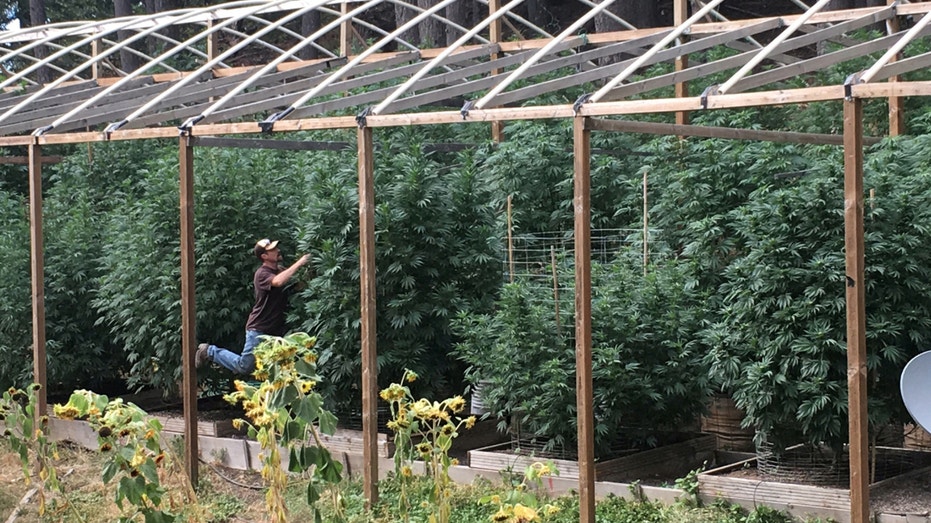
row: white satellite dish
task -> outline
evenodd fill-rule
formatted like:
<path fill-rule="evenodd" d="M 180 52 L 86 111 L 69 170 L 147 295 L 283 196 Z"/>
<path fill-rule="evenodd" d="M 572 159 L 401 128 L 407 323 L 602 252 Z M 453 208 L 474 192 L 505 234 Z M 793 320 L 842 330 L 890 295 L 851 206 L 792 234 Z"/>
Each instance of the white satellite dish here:
<path fill-rule="evenodd" d="M 927 431 L 931 432 L 931 351 L 927 351 L 913 358 L 905 367 L 901 376 L 900 387 L 901 393 L 905 406 L 915 422 Z"/>

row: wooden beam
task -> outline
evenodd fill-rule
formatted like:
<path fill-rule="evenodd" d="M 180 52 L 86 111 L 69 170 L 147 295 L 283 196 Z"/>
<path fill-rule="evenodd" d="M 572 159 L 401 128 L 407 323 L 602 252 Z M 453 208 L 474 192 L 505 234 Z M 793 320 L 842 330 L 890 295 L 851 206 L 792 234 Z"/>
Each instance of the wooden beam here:
<path fill-rule="evenodd" d="M 748 52 L 695 66 L 683 71 L 670 73 L 620 86 L 611 91 L 603 101 L 616 100 L 635 94 L 641 94 L 651 90 L 672 85 L 676 82 L 701 78 L 733 68 L 739 67 L 748 62 L 759 50 Z M 884 9 L 869 15 L 825 28 L 787 40 L 775 48 L 773 52 L 779 54 L 811 45 L 829 38 L 846 32 L 882 21 L 892 15 L 893 9 Z M 729 33 L 735 36 L 744 34 L 735 30 Z M 745 31 L 755 26 L 748 26 L 741 30 Z M 703 42 L 709 38 L 720 38 L 716 36 L 702 39 Z M 692 46 L 695 42 L 691 42 L 684 47 Z M 765 28 L 765 23 L 757 25 Z M 736 94 L 733 89 L 728 93 Z M 754 30 L 751 34 L 757 34 Z M 783 69 L 779 67 L 776 71 Z"/>
<path fill-rule="evenodd" d="M 850 471 L 850 523 L 866 523 L 870 520 L 869 499 L 869 482 L 867 388 L 866 322 L 865 318 L 864 243 L 863 143 L 862 101 L 856 98 L 844 101 L 844 194 L 846 282 L 847 359 Z"/>
<path fill-rule="evenodd" d="M 325 142 L 290 140 L 221 138 L 213 137 L 191 137 L 191 145 L 198 147 L 212 147 L 254 149 L 266 149 L 300 151 L 340 151 L 353 148 L 349 142 Z"/>
<path fill-rule="evenodd" d="M 889 97 L 888 102 L 889 136 L 899 136 L 905 134 L 906 130 L 906 124 L 904 116 L 904 99 L 901 97 Z M 891 35 L 899 32 L 900 26 L 898 17 L 894 16 L 887 21 L 887 33 Z M 888 78 L 889 83 L 900 81 L 900 77 L 896 74 Z M 900 53 L 890 61 L 890 63 L 901 59 L 902 55 Z M 891 5 L 897 2 L 897 0 L 887 0 L 887 5 Z"/>
<path fill-rule="evenodd" d="M 574 118 L 573 123 L 574 153 L 574 223 L 576 302 L 576 390 L 577 396 L 580 523 L 595 523 L 595 476 L 592 353 L 591 267 L 591 194 L 590 165 L 591 137 L 584 118 Z"/>
<path fill-rule="evenodd" d="M 492 44 L 500 44 L 502 41 L 502 20 L 499 18 L 492 21 L 489 27 L 489 39 Z M 492 141 L 495 143 L 501 143 L 505 140 L 503 122 L 496 121 L 491 124 Z M 501 0 L 488 0 L 489 17 L 495 14 L 501 8 Z M 494 69 L 491 73 L 492 77 L 501 74 L 502 69 Z M 494 60 L 501 58 L 501 54 L 495 53 L 490 57 Z"/>
<path fill-rule="evenodd" d="M 32 157 L 26 156 L 0 156 L 0 165 L 29 165 Z M 63 156 L 57 155 L 51 156 L 42 156 L 39 160 L 41 164 L 55 164 L 63 162 Z"/>
<path fill-rule="evenodd" d="M 378 401 L 376 327 L 375 225 L 373 130 L 368 127 L 362 127 L 357 130 L 358 152 L 360 255 L 362 384 L 363 466 L 364 493 L 368 506 L 372 507 L 378 501 L 377 406 Z"/>
<path fill-rule="evenodd" d="M 685 125 L 640 121 L 597 119 L 588 119 L 588 129 L 598 131 L 702 137 L 707 138 L 761 141 L 818 145 L 844 145 L 844 135 L 839 135 L 746 129 L 741 129 L 711 126 Z M 879 142 L 882 138 L 870 137 L 864 137 L 864 144 L 871 145 Z"/>
<path fill-rule="evenodd" d="M 345 20 L 340 25 L 340 35 L 339 39 L 340 45 L 340 56 L 346 57 L 350 55 L 351 49 L 352 26 L 350 20 Z M 347 2 L 342 2 L 340 5 L 340 12 L 344 17 L 349 11 L 349 6 Z"/>
<path fill-rule="evenodd" d="M 771 105 L 805 104 L 814 102 L 844 99 L 844 86 L 830 86 L 719 95 L 708 98 L 707 109 L 729 109 Z M 647 100 L 632 100 L 586 104 L 579 108 L 579 114 L 592 117 L 618 115 L 667 113 L 683 110 L 695 111 L 702 108 L 700 96 L 680 99 L 671 98 Z M 464 121 L 473 122 L 570 118 L 576 114 L 571 105 L 558 105 L 472 110 Z M 158 128 L 119 130 L 108 135 L 100 132 L 49 134 L 38 137 L 38 144 L 59 144 L 177 137 L 177 128 Z M 425 113 L 373 115 L 367 118 L 367 127 L 387 127 L 463 123 L 463 116 L 458 110 Z M 887 98 L 891 96 L 931 96 L 931 82 L 862 83 L 852 86 L 853 97 L 861 98 Z M 348 129 L 358 127 L 353 116 L 328 117 L 278 121 L 273 132 L 283 132 L 307 130 Z M 263 132 L 256 122 L 198 125 L 193 130 L 198 136 L 213 135 L 258 134 Z M 32 138 L 27 136 L 0 137 L 0 147 L 28 145 Z"/>
<path fill-rule="evenodd" d="M 199 474 L 198 451 L 197 378 L 195 364 L 196 338 L 196 322 L 194 258 L 195 247 L 194 236 L 194 150 L 187 136 L 181 136 L 179 142 L 180 199 L 181 277 L 182 370 L 182 397 L 184 416 L 185 461 L 186 469 L 192 485 L 197 484 Z"/>
<path fill-rule="evenodd" d="M 37 402 L 35 415 L 37 419 L 47 414 L 47 366 L 44 279 L 43 209 L 41 146 L 34 143 L 29 145 L 29 200 L 31 271 L 32 327 L 34 382 L 41 386 L 37 393 Z"/>

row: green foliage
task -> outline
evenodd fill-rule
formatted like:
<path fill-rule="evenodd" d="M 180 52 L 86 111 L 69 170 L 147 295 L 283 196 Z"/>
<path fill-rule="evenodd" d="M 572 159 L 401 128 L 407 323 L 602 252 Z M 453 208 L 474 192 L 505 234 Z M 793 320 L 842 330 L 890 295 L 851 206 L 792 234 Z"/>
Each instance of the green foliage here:
<path fill-rule="evenodd" d="M 171 392 L 181 378 L 179 199 L 176 148 L 152 149 L 148 163 L 139 166 L 135 190 L 138 196 L 129 196 L 114 209 L 106 226 L 107 250 L 114 254 L 103 257 L 99 291 L 93 302 L 115 341 L 124 347 L 131 366 L 128 382 L 131 386 L 152 385 Z M 245 320 L 252 303 L 252 273 L 257 263 L 249 249 L 258 238 L 266 237 L 282 239 L 284 250 L 294 243 L 288 239 L 294 225 L 296 198 L 293 188 L 298 177 L 285 157 L 268 151 L 198 150 L 195 163 L 195 254 L 198 337 L 223 346 L 241 346 Z"/>
<path fill-rule="evenodd" d="M 55 414 L 64 419 L 84 419 L 97 433 L 100 450 L 107 456 L 101 473 L 104 485 L 114 482 L 115 501 L 122 513 L 118 521 L 128 523 L 141 516 L 148 522 L 168 523 L 176 520 L 179 516 L 163 508 L 163 500 L 167 506 L 177 506 L 179 501 L 171 497 L 177 493 L 171 493 L 161 486 L 160 470 L 172 470 L 174 462 L 162 447 L 160 423 L 134 404 L 124 402 L 119 398 L 111 401 L 108 397 L 84 390 L 78 390 L 72 394 L 67 404 L 54 406 Z M 185 484 L 187 492 L 182 493 L 187 503 L 197 502 L 193 491 L 189 484 Z M 180 479 L 187 476 L 174 469 Z"/>
<path fill-rule="evenodd" d="M 560 512 L 560 508 L 557 504 L 549 503 L 543 487 L 544 479 L 559 473 L 552 463 L 534 462 L 525 469 L 522 479 L 518 482 L 512 485 L 510 489 L 502 495 L 496 494 L 482 497 L 478 502 L 495 505 L 496 512 L 491 516 L 492 521 L 496 521 L 512 523 L 520 523 L 528 521 L 549 521 Z"/>
<path fill-rule="evenodd" d="M 317 339 L 299 332 L 284 337 L 266 336 L 255 350 L 256 364 L 255 378 L 263 381 L 256 387 L 240 380 L 235 381 L 236 391 L 224 396 L 232 404 L 242 403 L 248 422 L 238 419 L 233 422 L 237 428 L 247 422 L 249 436 L 256 439 L 262 448 L 263 476 L 267 482 L 266 504 L 273 522 L 282 523 L 288 521 L 288 511 L 285 499 L 288 482 L 287 472 L 311 475 L 306 492 L 306 502 L 312 507 L 320 498 L 325 486 L 337 484 L 341 481 L 342 463 L 334 460 L 320 439 L 320 433 L 332 435 L 335 431 L 337 420 L 335 416 L 323 408 L 323 398 L 315 387 L 320 380 L 316 368 L 317 354 L 312 349 Z M 287 470 L 282 466 L 281 447 L 289 452 Z M 315 521 L 322 521 L 321 513 L 314 511 Z"/>
<path fill-rule="evenodd" d="M 421 377 L 421 386 L 439 393 L 458 389 L 461 371 L 448 356 L 453 343 L 449 323 L 458 311 L 472 309 L 493 295 L 499 281 L 499 232 L 494 231 L 494 213 L 476 152 L 445 156 L 426 152 L 423 143 L 428 141 L 423 129 L 399 129 L 381 134 L 376 155 L 375 192 L 376 312 L 379 376 L 400 375 L 407 366 Z M 341 403 L 340 408 L 356 408 L 361 403 L 357 385 L 361 380 L 359 310 L 359 244 L 357 176 L 356 163 L 333 153 L 307 155 L 300 168 L 307 172 L 300 236 L 300 249 L 313 253 L 316 272 L 301 293 L 303 328 L 316 334 L 321 342 L 321 370 L 333 391 L 326 394 Z"/>
<path fill-rule="evenodd" d="M 451 509 L 449 498 L 452 482 L 449 476 L 449 468 L 459 461 L 448 456 L 453 443 L 462 428 L 471 429 L 475 422 L 475 416 L 464 418 L 458 417 L 465 407 L 465 400 L 459 395 L 437 402 L 423 398 L 415 400 L 408 386 L 403 384 L 415 382 L 418 375 L 406 369 L 400 383 L 394 383 L 380 392 L 380 397 L 389 403 L 392 418 L 386 426 L 394 432 L 395 451 L 394 455 L 395 475 L 400 485 L 400 511 L 408 522 L 410 507 L 407 497 L 407 489 L 412 485 L 412 464 L 419 460 L 424 463 L 426 476 L 432 480 L 427 498 L 434 510 L 430 515 L 430 521 L 437 523 L 449 523 Z"/>
<path fill-rule="evenodd" d="M 702 296 L 695 291 L 687 266 L 668 261 L 651 265 L 645 277 L 638 258 L 621 256 L 609 263 L 592 265 L 592 326 L 596 435 L 596 449 L 605 454 L 626 427 L 670 428 L 692 417 L 708 393 L 707 380 L 695 340 L 702 318 Z M 457 347 L 458 354 L 470 365 L 468 375 L 473 384 L 480 384 L 483 401 L 500 420 L 517 413 L 523 431 L 548 440 L 548 447 L 572 448 L 576 439 L 575 354 L 570 327 L 557 327 L 548 291 L 519 280 L 505 287 L 493 314 L 462 314 L 456 324 L 462 341 Z M 574 313 L 570 307 L 561 308 L 562 326 L 572 326 Z M 561 281 L 571 281 L 572 266 L 560 266 Z"/>
<path fill-rule="evenodd" d="M 705 333 L 712 375 L 722 387 L 731 390 L 737 404 L 747 412 L 746 423 L 757 428 L 758 437 L 781 448 L 802 441 L 814 444 L 824 442 L 839 448 L 846 440 L 846 363 L 844 239 L 842 175 L 838 153 L 809 155 L 813 166 L 806 176 L 763 185 L 749 196 L 748 202 L 728 215 L 735 233 L 743 247 L 724 272 L 720 317 Z M 865 223 L 868 367 L 871 378 L 870 416 L 874 429 L 893 420 L 905 419 L 898 396 L 897 377 L 902 364 L 928 344 L 931 280 L 927 246 L 931 240 L 927 226 L 931 180 L 926 138 L 887 142 L 869 157 L 865 186 L 875 190 L 876 198 L 867 203 Z"/>
<path fill-rule="evenodd" d="M 48 416 L 43 416 L 37 419 L 36 410 L 40 385 L 32 384 L 25 390 L 11 388 L 4 392 L 0 402 L 0 418 L 4 425 L 3 436 L 20 459 L 24 480 L 28 484 L 35 480 L 37 485 L 38 512 L 40 516 L 46 515 L 47 507 L 46 491 L 52 491 L 64 495 L 54 463 L 58 458 L 56 444 L 48 439 Z M 31 469 L 35 471 L 36 479 Z"/>
<path fill-rule="evenodd" d="M 5 224 L 0 230 L 0 287 L 3 298 L 0 302 L 0 383 L 9 386 L 24 387 L 32 381 L 32 352 L 30 274 L 29 261 L 29 224 L 26 205 L 22 198 L 0 191 L 0 220 Z"/>

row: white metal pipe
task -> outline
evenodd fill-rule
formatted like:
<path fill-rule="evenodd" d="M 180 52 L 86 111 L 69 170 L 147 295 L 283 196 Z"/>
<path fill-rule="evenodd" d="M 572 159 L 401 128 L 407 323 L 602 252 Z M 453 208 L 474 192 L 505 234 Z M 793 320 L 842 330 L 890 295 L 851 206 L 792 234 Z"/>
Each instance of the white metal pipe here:
<path fill-rule="evenodd" d="M 373 109 L 371 110 L 371 114 L 378 114 L 399 97 L 406 92 L 418 81 L 430 71 L 437 67 L 450 55 L 486 27 L 499 18 L 524 1 L 522 0 L 513 0 L 488 17 L 461 37 L 455 41 L 453 45 L 448 47 L 432 60 L 420 69 L 410 78 L 403 84 L 393 91 L 389 96 Z"/>
<path fill-rule="evenodd" d="M 328 77 L 322 82 L 291 104 L 283 111 L 279 115 L 289 113 L 296 108 L 299 107 L 329 86 L 349 73 L 357 64 L 361 63 L 364 59 L 378 51 L 397 36 L 403 33 L 428 17 L 433 13 L 442 9 L 452 2 L 462 0 L 443 0 L 422 13 L 416 16 L 384 37 L 378 42 L 367 49 L 341 68 Z"/>
<path fill-rule="evenodd" d="M 185 23 L 196 23 L 214 21 L 229 18 L 241 19 L 242 3 L 238 1 L 224 4 L 204 7 L 190 8 L 161 13 L 162 17 L 190 9 L 201 12 L 189 20 Z M 41 35 L 54 33 L 59 26 L 66 27 L 65 22 L 56 24 L 49 24 L 42 26 L 22 29 L 13 34 L 3 34 L 3 42 L 30 41 L 43 37 Z M 290 0 L 282 3 L 266 3 L 270 6 L 256 14 L 264 14 L 297 9 L 306 6 L 306 0 Z M 156 21 L 140 22 L 140 27 L 135 27 L 134 30 L 141 30 L 158 22 Z M 106 20 L 99 22 L 102 30 L 106 31 L 114 20 Z M 330 0 L 328 4 L 340 4 L 346 0 Z"/>
<path fill-rule="evenodd" d="M 730 20 L 725 17 L 720 13 L 716 10 L 712 9 L 710 13 L 714 18 L 720 21 L 725 22 L 730 22 Z M 754 45 L 759 48 L 765 47 L 755 39 L 749 36 L 745 37 L 745 39 Z M 693 0 L 700 6 L 706 5 L 700 0 Z"/>
<path fill-rule="evenodd" d="M 208 35 L 240 20 L 242 18 L 228 18 L 222 22 L 180 43 L 168 52 L 164 53 L 142 67 L 128 74 L 96 95 L 90 98 L 64 115 L 55 120 L 52 124 L 36 131 L 39 135 L 66 121 L 81 111 L 97 102 L 110 93 L 122 87 L 127 83 L 144 72 L 149 68 L 160 63 L 181 51 L 200 39 Z M 239 5 L 251 5 L 253 10 L 265 9 L 270 4 L 261 1 L 257 7 L 255 0 L 243 0 L 234 4 Z M 127 44 L 134 40 L 147 36 L 148 32 L 152 32 L 162 29 L 161 24 L 138 34 L 122 43 Z M 100 60 L 112 53 L 119 50 L 119 47 L 114 47 L 97 56 L 94 60 Z M 177 20 L 182 20 L 189 16 L 199 15 L 202 9 L 198 9 L 183 16 L 178 17 Z M 0 122 L 8 118 L 8 114 L 0 115 Z M 254 13 L 245 12 L 241 17 Z M 82 68 L 87 67 L 91 63 L 85 63 Z"/>
<path fill-rule="evenodd" d="M 6 53 L 0 57 L 0 63 L 6 63 L 14 59 L 19 56 L 26 54 L 26 52 L 43 45 L 49 45 L 54 41 L 62 37 L 89 31 L 97 28 L 103 25 L 103 22 L 84 22 L 62 32 L 53 34 L 19 47 Z M 134 17 L 124 17 L 120 19 L 125 22 L 133 20 Z M 23 77 L 36 69 L 34 68 L 21 75 L 18 79 Z M 35 68 L 37 68 L 47 64 L 42 63 Z M 66 52 L 56 56 L 63 56 Z"/>
<path fill-rule="evenodd" d="M 624 80 L 636 71 L 657 53 L 684 33 L 695 23 L 706 15 L 724 0 L 714 0 L 710 2 L 658 42 L 647 52 L 643 54 L 609 82 L 590 97 L 589 101 L 593 103 L 597 102 Z"/>
<path fill-rule="evenodd" d="M 234 88 L 197 116 L 189 120 L 181 127 L 189 127 L 223 107 L 234 97 L 253 85 L 260 78 L 274 69 L 288 58 L 311 42 L 337 27 L 345 21 L 351 19 L 356 15 L 374 5 L 379 4 L 383 0 L 370 0 L 370 1 L 344 14 L 340 13 L 339 17 L 322 27 L 277 58 L 264 66 Z"/>
<path fill-rule="evenodd" d="M 519 67 L 508 75 L 503 81 L 499 83 L 489 92 L 474 104 L 474 108 L 481 109 L 506 88 L 521 77 L 521 75 L 545 56 L 549 54 L 556 46 L 560 44 L 568 37 L 575 35 L 576 31 L 598 14 L 614 3 L 615 0 L 605 0 L 573 23 L 556 37 L 555 37 Z"/>
<path fill-rule="evenodd" d="M 466 28 L 452 21 L 445 17 L 438 14 L 433 14 L 432 18 L 441 22 L 448 26 L 453 28 L 462 33 L 468 32 Z M 423 12 L 425 9 L 416 5 L 400 0 L 389 0 L 389 2 L 396 4 L 401 5 L 417 12 Z M 439 42 L 435 42 L 436 46 L 439 47 Z"/>
<path fill-rule="evenodd" d="M 928 12 L 901 38 L 876 62 L 859 77 L 859 83 L 867 83 L 875 76 L 878 71 L 903 50 L 905 46 L 921 33 L 931 20 L 931 12 Z"/>
<path fill-rule="evenodd" d="M 733 75 L 722 85 L 717 90 L 718 94 L 724 94 L 746 75 L 755 67 L 771 54 L 773 50 L 794 33 L 815 14 L 832 0 L 820 0 L 798 18 L 763 49 Z"/>
<path fill-rule="evenodd" d="M 168 89 L 164 91 L 124 118 L 122 122 L 127 123 L 142 115 L 150 109 L 196 79 L 200 73 L 210 71 L 214 65 L 223 59 L 234 54 L 269 32 L 276 30 L 280 26 L 317 8 L 328 0 L 314 0 L 303 8 L 292 12 L 274 23 L 254 33 L 248 38 L 231 47 L 213 59 L 203 64 L 189 75 L 176 82 Z M 285 57 L 290 56 L 285 53 Z"/>

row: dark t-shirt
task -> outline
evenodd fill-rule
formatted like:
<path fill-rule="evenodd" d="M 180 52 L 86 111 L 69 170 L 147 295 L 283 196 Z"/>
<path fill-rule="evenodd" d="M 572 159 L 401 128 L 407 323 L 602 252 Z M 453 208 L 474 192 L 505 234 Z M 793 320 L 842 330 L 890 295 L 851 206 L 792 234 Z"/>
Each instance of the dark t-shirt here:
<path fill-rule="evenodd" d="M 281 271 L 263 265 L 255 272 L 254 282 L 255 303 L 247 321 L 246 329 L 258 331 L 269 335 L 282 336 L 286 333 L 285 318 L 288 299 L 284 287 L 272 287 L 272 279 Z"/>

